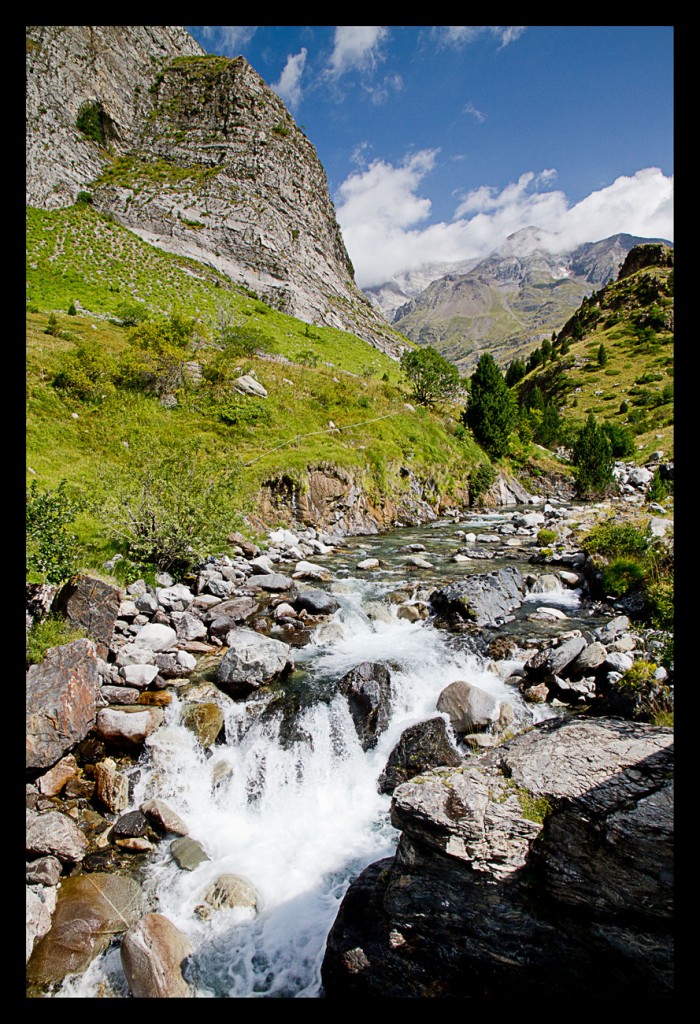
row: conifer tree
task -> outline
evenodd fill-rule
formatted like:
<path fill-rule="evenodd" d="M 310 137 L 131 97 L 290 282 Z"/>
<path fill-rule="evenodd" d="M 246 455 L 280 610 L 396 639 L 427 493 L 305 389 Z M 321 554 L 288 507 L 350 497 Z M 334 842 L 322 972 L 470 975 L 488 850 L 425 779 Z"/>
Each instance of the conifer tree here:
<path fill-rule="evenodd" d="M 610 490 L 613 482 L 613 468 L 614 462 L 611 442 L 603 428 L 598 426 L 595 416 L 591 411 L 585 424 L 580 430 L 573 447 L 572 461 L 576 469 L 577 487 L 581 495 L 604 494 Z"/>
<path fill-rule="evenodd" d="M 469 402 L 462 416 L 463 421 L 472 431 L 476 440 L 491 457 L 497 458 L 503 455 L 507 449 L 509 437 L 516 423 L 517 413 L 516 403 L 499 368 L 490 353 L 483 353 L 472 376 Z"/>

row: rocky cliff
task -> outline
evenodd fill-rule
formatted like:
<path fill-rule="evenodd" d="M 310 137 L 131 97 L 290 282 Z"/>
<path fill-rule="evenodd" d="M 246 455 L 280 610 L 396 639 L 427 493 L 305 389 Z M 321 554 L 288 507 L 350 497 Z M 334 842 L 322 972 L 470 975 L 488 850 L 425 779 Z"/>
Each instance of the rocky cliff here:
<path fill-rule="evenodd" d="M 70 205 L 80 192 L 88 193 L 95 208 L 111 215 L 151 244 L 214 267 L 274 306 L 307 322 L 348 330 L 395 356 L 401 352 L 401 340 L 354 284 L 354 273 L 335 216 L 324 172 L 313 145 L 295 123 L 282 101 L 243 58 L 208 57 L 183 28 L 167 26 L 39 26 L 27 31 L 27 204 L 48 208 Z"/>
<path fill-rule="evenodd" d="M 326 997 L 333 999 L 352 997 L 431 997 L 500 1000 L 570 998 L 662 998 L 671 994 L 673 965 L 672 904 L 673 733 L 671 729 L 613 719 L 593 721 L 553 719 L 481 756 L 471 758 L 460 768 L 437 768 L 400 785 L 393 794 L 392 822 L 402 833 L 395 857 L 369 866 L 349 888 L 329 937 L 322 971 Z"/>

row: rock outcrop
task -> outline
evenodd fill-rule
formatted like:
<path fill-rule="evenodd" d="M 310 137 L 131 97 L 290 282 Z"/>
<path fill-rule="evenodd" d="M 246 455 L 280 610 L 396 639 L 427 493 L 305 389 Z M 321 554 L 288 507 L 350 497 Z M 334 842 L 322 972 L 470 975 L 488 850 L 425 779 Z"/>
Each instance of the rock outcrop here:
<path fill-rule="evenodd" d="M 79 192 L 90 192 L 94 208 L 110 215 L 154 246 L 215 268 L 271 305 L 307 322 L 348 330 L 397 357 L 405 346 L 357 287 L 328 190 L 325 172 L 312 145 L 284 104 L 243 57 L 208 56 L 181 26 L 38 26 L 27 32 L 27 204 L 51 209 L 73 204 Z"/>
<path fill-rule="evenodd" d="M 374 863 L 351 885 L 329 936 L 322 974 L 327 999 L 355 996 L 489 998 L 489 1003 L 501 1000 L 562 997 L 647 998 L 669 997 L 672 989 L 672 839 L 673 733 L 670 729 L 613 719 L 583 720 L 552 719 L 482 756 L 469 758 L 462 767 L 435 769 L 400 785 L 393 794 L 392 821 L 402 832 L 395 858 Z"/>

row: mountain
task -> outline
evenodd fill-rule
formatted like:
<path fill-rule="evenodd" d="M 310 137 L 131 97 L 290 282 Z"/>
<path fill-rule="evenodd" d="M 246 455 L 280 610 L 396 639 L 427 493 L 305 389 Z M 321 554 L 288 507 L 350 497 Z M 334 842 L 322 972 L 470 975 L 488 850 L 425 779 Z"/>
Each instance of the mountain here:
<path fill-rule="evenodd" d="M 347 330 L 396 357 L 402 349 L 402 340 L 357 287 L 329 194 L 325 172 L 313 147 L 282 101 L 243 58 L 208 56 L 181 26 L 37 26 L 27 29 L 27 205 L 48 210 L 70 206 L 79 195 L 154 246 L 212 267 L 274 307 L 307 322 Z"/>
<path fill-rule="evenodd" d="M 601 241 L 585 243 L 569 251 L 555 252 L 556 237 L 537 227 L 528 227 L 512 234 L 493 252 L 464 272 L 455 267 L 429 284 L 424 290 L 396 309 L 392 321 L 395 328 L 420 345 L 431 345 L 466 372 L 473 368 L 481 352 L 488 351 L 503 366 L 561 328 L 583 300 L 597 288 L 614 279 L 626 255 L 634 246 L 649 242 L 670 243 L 660 239 L 646 239 L 619 233 Z M 388 285 L 373 291 L 384 295 Z"/>

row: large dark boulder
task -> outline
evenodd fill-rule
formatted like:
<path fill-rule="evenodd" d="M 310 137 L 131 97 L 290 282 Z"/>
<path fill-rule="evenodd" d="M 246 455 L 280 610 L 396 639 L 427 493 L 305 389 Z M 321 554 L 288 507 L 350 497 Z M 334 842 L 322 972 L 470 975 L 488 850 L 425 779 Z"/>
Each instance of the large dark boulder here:
<path fill-rule="evenodd" d="M 605 1000 L 669 999 L 673 991 L 673 733 L 670 729 L 618 719 L 552 719 L 455 769 L 437 768 L 399 786 L 394 793 L 391 822 L 402 831 L 395 857 L 369 866 L 349 888 L 328 939 L 322 974 L 325 998 L 368 997 L 446 997 L 488 999 L 488 1003 L 569 998 Z"/>
<path fill-rule="evenodd" d="M 446 722 L 441 715 L 423 722 L 420 722 L 406 728 L 389 756 L 384 770 L 378 780 L 377 789 L 383 793 L 392 793 L 398 785 L 431 768 L 442 766 L 456 767 L 462 763 L 462 757 L 454 747 L 448 737 Z"/>
<path fill-rule="evenodd" d="M 29 667 L 26 680 L 26 769 L 47 768 L 55 763 L 67 751 L 85 738 L 95 723 L 100 682 L 95 644 L 87 638 L 49 649 L 42 663 Z"/>
<path fill-rule="evenodd" d="M 363 662 L 351 669 L 340 681 L 338 685 L 339 692 L 347 696 L 350 710 L 357 733 L 364 750 L 368 750 L 376 745 L 379 736 L 387 727 L 390 717 L 390 702 L 391 696 L 390 673 L 382 663 Z"/>

